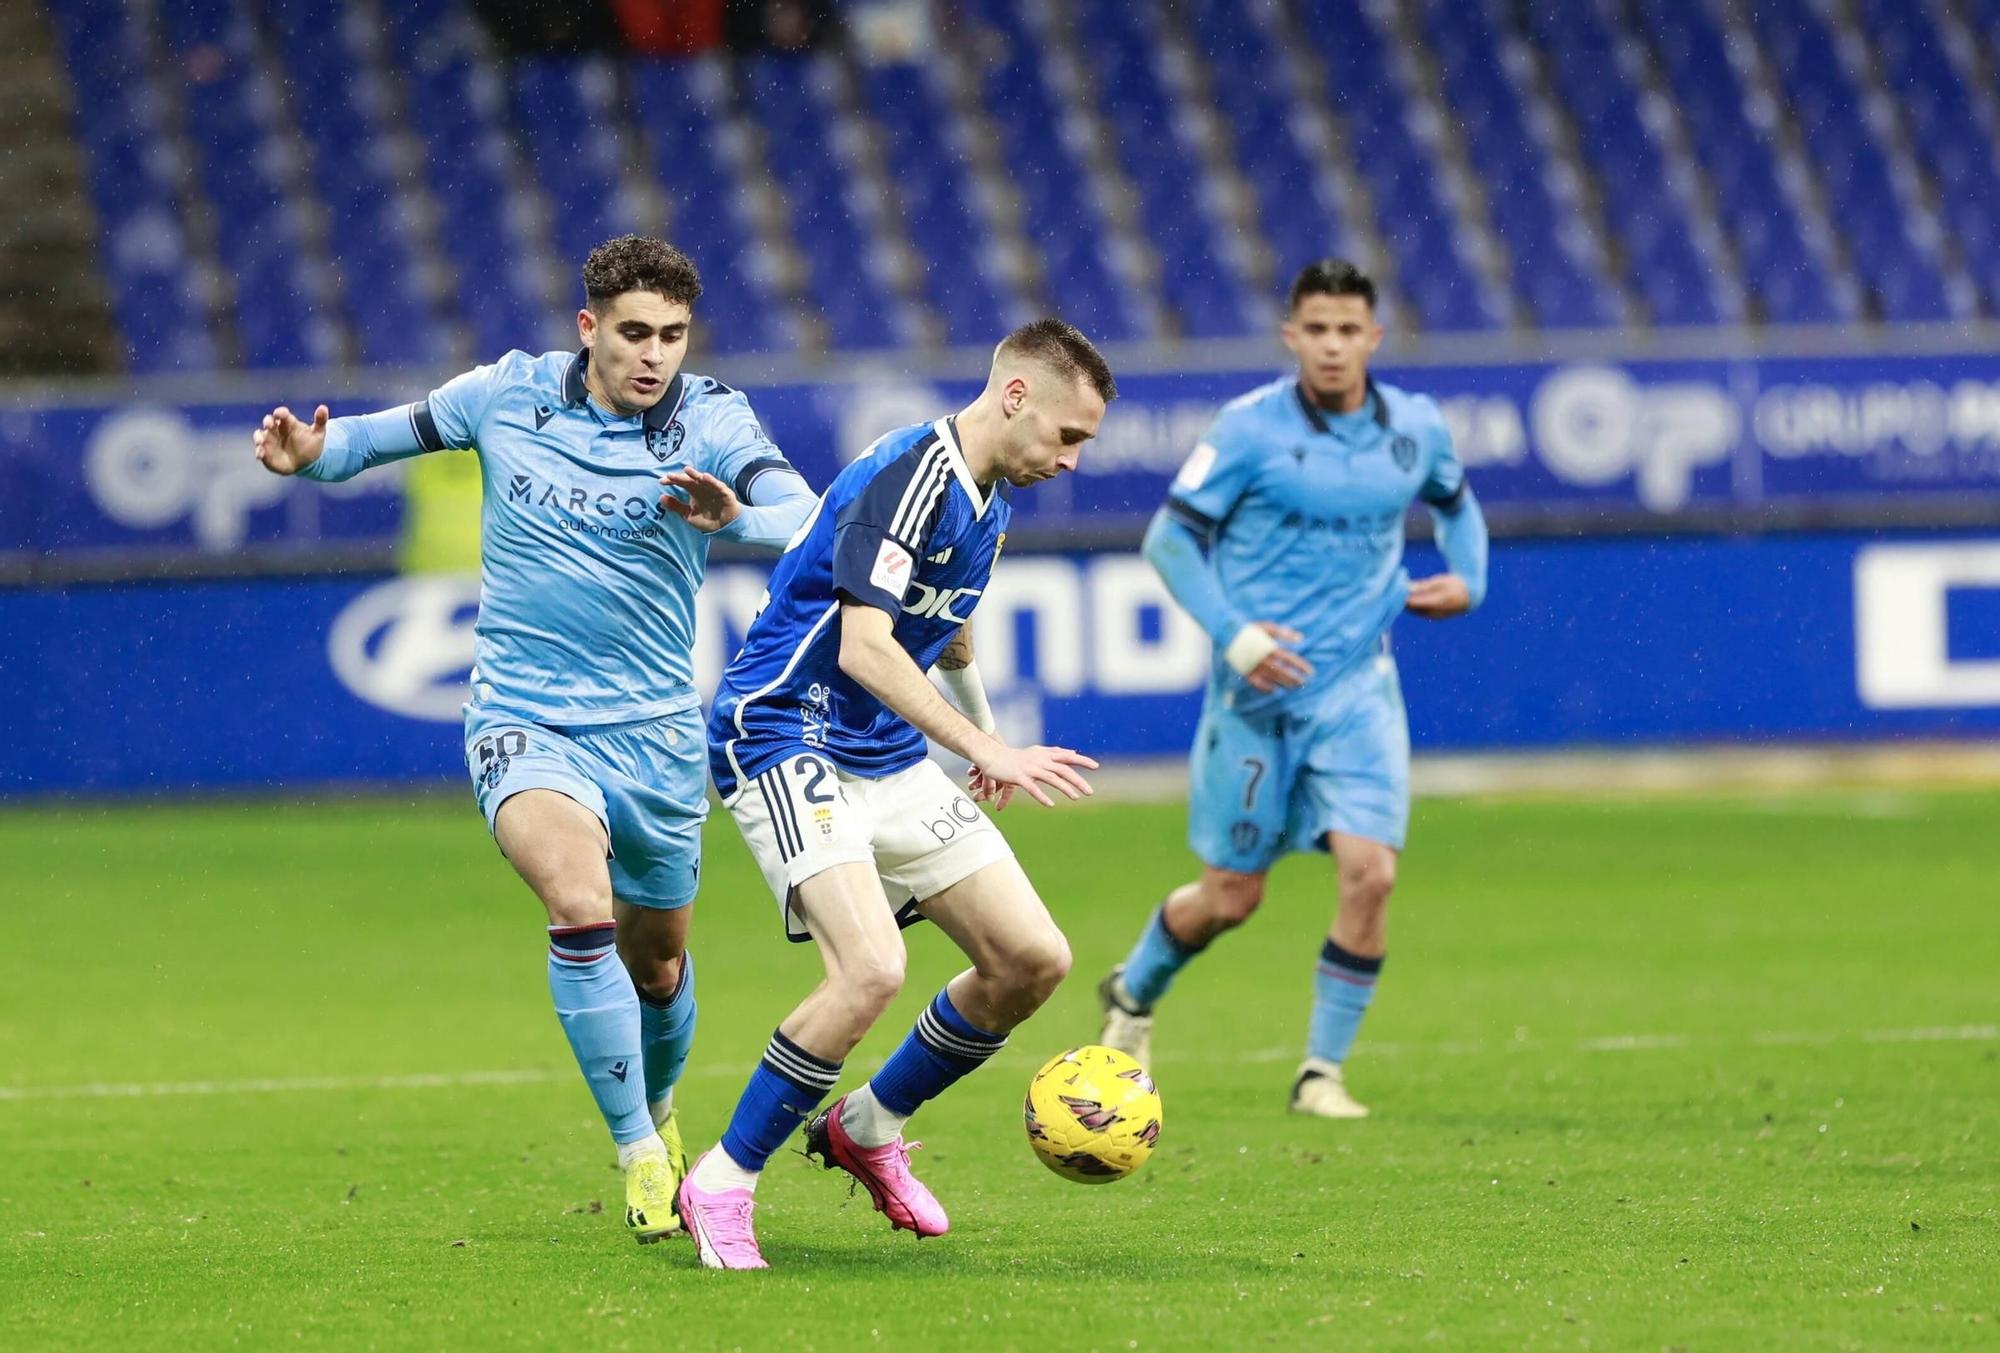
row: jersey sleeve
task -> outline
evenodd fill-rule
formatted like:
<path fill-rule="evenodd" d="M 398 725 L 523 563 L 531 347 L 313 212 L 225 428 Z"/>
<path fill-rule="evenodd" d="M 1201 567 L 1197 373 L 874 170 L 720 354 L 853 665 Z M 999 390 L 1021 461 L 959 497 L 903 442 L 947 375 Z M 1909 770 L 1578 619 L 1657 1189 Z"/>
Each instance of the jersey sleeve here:
<path fill-rule="evenodd" d="M 1456 510 L 1468 491 L 1464 466 L 1456 455 L 1451 435 L 1435 405 L 1426 400 L 1434 420 L 1426 431 L 1425 439 L 1428 445 L 1429 461 L 1425 478 L 1418 491 L 1419 498 L 1432 508 L 1448 513 Z"/>
<path fill-rule="evenodd" d="M 949 452 L 935 444 L 928 454 L 908 453 L 878 473 L 837 515 L 832 574 L 836 591 L 849 599 L 898 615 L 913 577 L 916 560 L 929 551 L 939 524 L 952 473 L 944 458 Z"/>
<path fill-rule="evenodd" d="M 503 362 L 481 366 L 455 377 L 414 406 L 412 420 L 424 450 L 464 449 L 475 446 L 479 426 L 492 402 L 500 384 Z"/>
<path fill-rule="evenodd" d="M 795 470 L 765 433 L 743 393 L 718 382 L 709 382 L 704 436 L 697 452 L 697 467 L 728 484 L 742 503 L 754 502 L 757 481 L 770 474 L 796 474 Z"/>
<path fill-rule="evenodd" d="M 1256 460 L 1253 446 L 1239 431 L 1238 421 L 1225 415 L 1211 425 L 1172 481 L 1164 510 L 1206 542 L 1232 513 L 1252 481 Z"/>

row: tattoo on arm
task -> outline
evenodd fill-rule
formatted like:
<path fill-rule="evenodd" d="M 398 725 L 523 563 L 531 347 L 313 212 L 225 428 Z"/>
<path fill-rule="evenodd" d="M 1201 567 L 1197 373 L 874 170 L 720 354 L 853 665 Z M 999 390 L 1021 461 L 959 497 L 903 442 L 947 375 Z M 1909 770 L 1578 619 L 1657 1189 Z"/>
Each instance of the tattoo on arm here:
<path fill-rule="evenodd" d="M 971 637 L 971 626 L 969 622 L 959 629 L 938 659 L 937 665 L 946 670 L 954 671 L 963 669 L 973 663 L 973 653 Z"/>

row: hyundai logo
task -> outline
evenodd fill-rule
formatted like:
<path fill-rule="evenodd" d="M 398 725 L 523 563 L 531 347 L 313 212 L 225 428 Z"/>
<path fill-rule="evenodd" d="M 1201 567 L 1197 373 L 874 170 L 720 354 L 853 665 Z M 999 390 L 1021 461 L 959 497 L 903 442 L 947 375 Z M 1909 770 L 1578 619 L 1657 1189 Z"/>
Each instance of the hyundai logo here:
<path fill-rule="evenodd" d="M 471 576 L 428 576 L 395 580 L 375 586 L 354 599 L 333 622 L 328 639 L 328 657 L 336 676 L 354 695 L 382 709 L 414 719 L 457 723 L 467 697 L 478 602 L 478 578 Z"/>

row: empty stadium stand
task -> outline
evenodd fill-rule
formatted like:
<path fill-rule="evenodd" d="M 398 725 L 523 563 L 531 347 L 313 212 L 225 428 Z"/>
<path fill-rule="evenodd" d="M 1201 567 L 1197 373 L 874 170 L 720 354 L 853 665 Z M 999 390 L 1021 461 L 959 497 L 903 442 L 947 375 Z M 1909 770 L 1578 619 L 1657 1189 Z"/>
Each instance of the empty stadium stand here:
<path fill-rule="evenodd" d="M 88 171 L 98 262 L 132 371 L 438 364 L 566 340 L 578 259 L 598 240 L 633 229 L 669 234 L 704 266 L 703 341 L 713 350 L 784 354 L 978 344 L 1027 315 L 1054 308 L 1105 340 L 1219 340 L 1266 332 L 1285 276 L 1309 257 L 1344 252 L 1378 270 L 1390 314 L 1423 332 L 1498 334 L 1611 327 L 1914 323 L 2000 317 L 2000 106 L 1990 76 L 2000 52 L 2000 0 L 957 0 L 926 48 L 885 56 L 839 39 L 809 51 L 684 56 L 505 54 L 462 0 L 45 0 L 74 89 L 72 129 Z"/>

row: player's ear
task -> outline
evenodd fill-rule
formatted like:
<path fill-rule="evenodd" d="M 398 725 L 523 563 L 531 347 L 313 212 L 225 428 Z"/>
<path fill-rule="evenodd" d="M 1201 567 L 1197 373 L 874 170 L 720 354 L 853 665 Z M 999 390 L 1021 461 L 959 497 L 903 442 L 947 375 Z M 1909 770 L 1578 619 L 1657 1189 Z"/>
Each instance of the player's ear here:
<path fill-rule="evenodd" d="M 592 346 L 597 321 L 593 312 L 587 306 L 579 309 L 577 316 L 579 339 L 584 347 Z"/>
<path fill-rule="evenodd" d="M 1019 413 L 1026 403 L 1028 387 L 1024 377 L 1017 374 L 1009 379 L 1003 389 L 1003 408 L 1009 416 Z"/>

